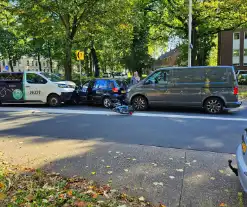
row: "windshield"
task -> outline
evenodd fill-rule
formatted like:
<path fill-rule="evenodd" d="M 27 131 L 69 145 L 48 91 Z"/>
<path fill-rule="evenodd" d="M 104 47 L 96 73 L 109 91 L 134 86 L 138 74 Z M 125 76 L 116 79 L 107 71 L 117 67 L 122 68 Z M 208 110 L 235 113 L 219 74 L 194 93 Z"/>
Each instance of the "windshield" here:
<path fill-rule="evenodd" d="M 41 73 L 41 74 L 51 81 L 54 82 L 64 81 L 62 78 L 55 74 L 51 73 Z"/>

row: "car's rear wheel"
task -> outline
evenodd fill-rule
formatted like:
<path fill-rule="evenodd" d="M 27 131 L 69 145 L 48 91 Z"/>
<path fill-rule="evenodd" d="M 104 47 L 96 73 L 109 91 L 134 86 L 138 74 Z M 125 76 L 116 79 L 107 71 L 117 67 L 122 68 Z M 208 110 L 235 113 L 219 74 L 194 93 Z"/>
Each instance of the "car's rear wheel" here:
<path fill-rule="evenodd" d="M 49 101 L 47 101 L 49 106 L 54 107 L 60 106 L 61 104 L 61 100 L 60 96 L 59 96 L 55 94 L 51 94 L 50 96 L 49 94 L 48 100 Z"/>
<path fill-rule="evenodd" d="M 111 104 L 111 99 L 109 97 L 105 97 L 102 102 L 104 107 L 106 108 L 110 108 Z"/>
<path fill-rule="evenodd" d="M 204 108 L 207 113 L 213 114 L 217 114 L 222 113 L 224 105 L 222 100 L 221 99 L 216 97 L 212 97 L 212 98 L 207 99 L 204 104 Z"/>
<path fill-rule="evenodd" d="M 143 96 L 135 96 L 132 101 L 131 103 L 135 110 L 139 111 L 143 111 L 147 110 L 148 106 L 148 102 L 146 98 Z"/>

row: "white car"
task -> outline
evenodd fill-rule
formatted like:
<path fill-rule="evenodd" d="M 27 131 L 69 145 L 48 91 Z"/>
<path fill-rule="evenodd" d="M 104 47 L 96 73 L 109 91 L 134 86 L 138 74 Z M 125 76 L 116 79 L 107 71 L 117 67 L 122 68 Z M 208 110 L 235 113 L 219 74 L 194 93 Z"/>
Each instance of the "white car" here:
<path fill-rule="evenodd" d="M 25 72 L 20 72 L 16 73 L 12 72 L 4 72 L 0 73 L 0 103 L 18 103 L 35 102 L 39 102 L 46 103 L 51 106 L 58 106 L 62 103 L 70 100 L 75 89 L 76 85 L 74 82 L 62 80 L 59 76 L 49 73 L 45 73 L 33 71 L 27 71 Z"/>

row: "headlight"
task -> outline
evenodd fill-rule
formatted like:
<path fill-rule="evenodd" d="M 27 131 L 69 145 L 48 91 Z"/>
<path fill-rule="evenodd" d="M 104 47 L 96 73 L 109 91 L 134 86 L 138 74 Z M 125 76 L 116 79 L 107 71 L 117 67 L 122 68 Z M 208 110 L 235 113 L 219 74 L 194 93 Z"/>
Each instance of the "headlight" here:
<path fill-rule="evenodd" d="M 58 84 L 58 87 L 61 88 L 69 88 L 69 86 L 65 84 Z"/>

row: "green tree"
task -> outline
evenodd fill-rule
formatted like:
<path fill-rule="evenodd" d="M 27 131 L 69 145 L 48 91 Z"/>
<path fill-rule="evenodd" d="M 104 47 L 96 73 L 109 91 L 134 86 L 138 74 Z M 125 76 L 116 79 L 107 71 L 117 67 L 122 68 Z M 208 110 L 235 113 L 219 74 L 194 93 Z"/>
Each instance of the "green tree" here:
<path fill-rule="evenodd" d="M 193 10 L 192 33 L 192 43 L 193 47 L 192 54 L 192 65 L 204 65 L 209 57 L 211 49 L 215 45 L 213 41 L 215 37 L 220 31 L 233 30 L 242 26 L 247 23 L 247 2 L 244 0 L 219 0 L 205 1 L 193 0 Z M 154 19 L 154 24 L 158 26 L 170 28 L 170 33 L 179 37 L 183 40 L 184 44 L 187 44 L 188 36 L 188 0 L 165 0 L 162 3 L 163 5 L 160 9 L 157 14 L 156 19 Z"/>

